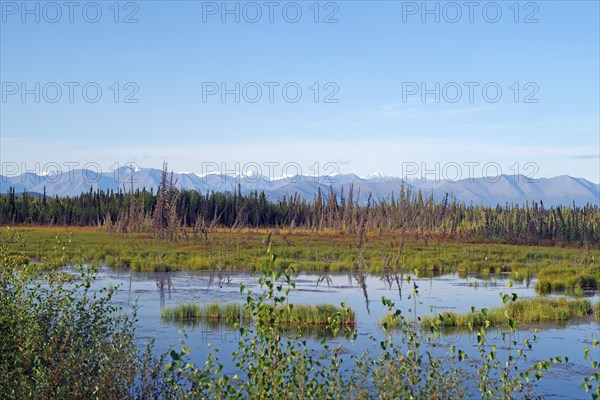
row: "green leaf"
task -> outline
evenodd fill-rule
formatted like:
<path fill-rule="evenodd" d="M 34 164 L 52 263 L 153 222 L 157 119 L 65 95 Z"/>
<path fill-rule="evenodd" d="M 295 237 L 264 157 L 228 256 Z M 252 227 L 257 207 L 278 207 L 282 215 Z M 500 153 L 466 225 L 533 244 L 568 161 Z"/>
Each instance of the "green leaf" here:
<path fill-rule="evenodd" d="M 512 330 L 514 330 L 516 325 L 515 324 L 515 320 L 513 319 L 509 319 L 508 322 L 509 325 Z"/>

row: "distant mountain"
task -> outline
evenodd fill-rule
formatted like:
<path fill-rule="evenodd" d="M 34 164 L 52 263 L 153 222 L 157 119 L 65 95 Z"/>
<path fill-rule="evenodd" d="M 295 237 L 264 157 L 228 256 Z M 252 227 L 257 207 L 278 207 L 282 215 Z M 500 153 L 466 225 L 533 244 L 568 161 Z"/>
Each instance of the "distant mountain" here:
<path fill-rule="evenodd" d="M 522 175 L 512 176 L 502 175 L 494 178 L 481 178 L 470 181 L 467 179 L 452 183 L 446 182 L 435 189 L 436 193 L 445 192 L 452 193 L 456 198 L 469 203 L 477 204 L 482 203 L 488 205 L 511 203 L 523 203 L 527 200 L 543 201 L 545 206 L 561 205 L 572 205 L 574 201 L 578 205 L 589 203 L 600 205 L 600 186 L 584 179 L 571 177 L 566 175 L 550 178 L 541 178 L 534 181 Z"/>
<path fill-rule="evenodd" d="M 541 178 L 534 181 L 522 175 L 513 176 L 499 175 L 501 176 L 459 180 L 455 182 L 423 180 L 405 180 L 404 185 L 415 193 L 420 189 L 425 197 L 432 195 L 439 201 L 447 195 L 467 204 L 481 204 L 491 206 L 509 204 L 523 204 L 527 201 L 543 201 L 545 206 L 568 205 L 576 204 L 580 206 L 588 203 L 600 205 L 600 185 L 585 180 L 564 175 L 551 178 Z M 360 192 L 360 202 L 365 204 L 370 193 L 374 200 L 390 199 L 393 193 L 397 197 L 404 179 L 376 173 L 363 177 L 352 174 L 342 174 L 316 177 L 300 175 L 270 180 L 262 176 L 236 176 L 221 174 L 211 174 L 203 176 L 192 173 L 174 173 L 174 179 L 177 189 L 194 189 L 203 193 L 210 191 L 233 192 L 239 187 L 243 194 L 264 191 L 269 198 L 276 199 L 297 194 L 311 201 L 320 189 L 323 195 L 327 196 L 331 186 L 338 195 L 343 189 L 346 195 L 352 183 L 355 197 Z M 130 190 L 132 178 L 135 189 L 158 189 L 161 177 L 161 170 L 150 168 L 143 168 L 136 170 L 122 168 L 108 173 L 100 174 L 91 170 L 74 170 L 69 173 L 65 173 L 41 176 L 31 173 L 27 173 L 17 176 L 0 176 L 0 193 L 6 193 L 9 187 L 14 187 L 16 193 L 43 193 L 45 188 L 48 196 L 75 196 L 87 191 L 99 189 L 106 191 Z"/>

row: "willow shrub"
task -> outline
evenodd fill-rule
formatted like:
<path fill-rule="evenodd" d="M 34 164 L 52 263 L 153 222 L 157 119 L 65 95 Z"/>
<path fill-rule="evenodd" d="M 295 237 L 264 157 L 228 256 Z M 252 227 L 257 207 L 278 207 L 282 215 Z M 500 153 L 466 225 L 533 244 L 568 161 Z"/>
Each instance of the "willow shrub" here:
<path fill-rule="evenodd" d="M 81 268 L 76 272 L 79 276 L 57 270 L 47 270 L 39 265 L 19 263 L 9 255 L 9 250 L 4 244 L 0 248 L 0 307 L 2 311 L 0 318 L 0 331 L 2 335 L 0 347 L 0 390 L 3 398 L 126 398 L 136 377 L 135 364 L 137 350 L 134 344 L 134 333 L 133 320 L 119 315 L 116 307 L 111 304 L 111 294 L 106 288 L 97 293 L 90 290 L 93 277 L 87 269 Z"/>
<path fill-rule="evenodd" d="M 0 244 L 0 399 L 114 399 L 166 397 L 177 392 L 170 373 L 162 368 L 168 354 L 154 356 L 152 342 L 148 345 L 145 352 L 140 352 L 136 346 L 135 315 L 124 315 L 119 307 L 112 304 L 113 289 L 93 290 L 94 268 L 82 265 L 69 272 L 51 266 L 66 264 L 66 259 L 54 260 L 44 264 L 24 263 L 14 256 L 23 238 L 17 238 L 13 244 Z M 65 254 L 68 244 L 57 241 L 56 248 Z"/>

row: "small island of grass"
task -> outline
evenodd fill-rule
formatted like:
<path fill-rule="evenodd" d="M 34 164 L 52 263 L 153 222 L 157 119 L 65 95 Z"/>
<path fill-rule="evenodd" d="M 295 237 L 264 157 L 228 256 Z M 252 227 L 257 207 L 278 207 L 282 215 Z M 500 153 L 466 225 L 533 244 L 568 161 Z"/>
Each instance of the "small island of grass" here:
<path fill-rule="evenodd" d="M 168 308 L 164 308 L 161 312 L 161 320 L 168 322 L 181 322 L 199 319 L 219 320 L 228 323 L 240 321 L 240 317 L 245 320 L 250 320 L 252 316 L 249 310 L 237 303 L 228 303 L 224 304 L 215 302 L 201 305 L 197 304 L 183 304 Z M 278 307 L 281 313 L 277 313 L 281 318 L 281 323 L 291 326 L 312 326 L 319 325 L 323 326 L 328 325 L 333 317 L 339 313 L 341 326 L 355 326 L 355 314 L 353 310 L 328 304 L 308 305 L 302 304 Z"/>
<path fill-rule="evenodd" d="M 458 313 L 447 311 L 434 316 L 424 316 L 420 318 L 420 324 L 425 330 L 433 327 L 445 329 L 452 328 L 473 328 L 491 326 L 508 326 L 509 319 L 505 313 L 507 310 L 509 318 L 521 324 L 531 324 L 553 322 L 564 322 L 572 319 L 588 317 L 593 314 L 597 319 L 600 314 L 600 304 L 596 304 L 595 311 L 590 301 L 583 299 L 570 300 L 563 298 L 538 298 L 518 300 L 505 306 L 489 309 L 484 309 L 468 313 Z M 385 323 L 387 327 L 397 327 L 402 321 L 389 312 L 382 317 L 381 324 Z"/>

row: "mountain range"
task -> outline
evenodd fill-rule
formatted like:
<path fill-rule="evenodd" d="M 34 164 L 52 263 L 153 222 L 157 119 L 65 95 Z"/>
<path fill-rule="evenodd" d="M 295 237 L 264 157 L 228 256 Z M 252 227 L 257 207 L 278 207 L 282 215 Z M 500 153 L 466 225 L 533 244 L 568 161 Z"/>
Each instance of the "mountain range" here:
<path fill-rule="evenodd" d="M 600 204 L 600 185 L 586 180 L 565 175 L 533 180 L 522 175 L 504 175 L 460 180 L 456 181 L 409 179 L 390 177 L 377 173 L 363 178 L 351 173 L 317 177 L 301 175 L 275 179 L 252 175 L 240 176 L 221 174 L 198 175 L 193 173 L 173 173 L 175 187 L 182 189 L 193 189 L 203 193 L 210 191 L 233 192 L 239 187 L 243 194 L 263 190 L 269 199 L 277 199 L 297 193 L 311 201 L 319 190 L 326 196 L 329 192 L 330 185 L 338 195 L 343 187 L 345 194 L 352 183 L 355 196 L 360 189 L 360 202 L 365 203 L 370 192 L 375 200 L 390 199 L 392 194 L 398 195 L 402 183 L 416 194 L 419 189 L 425 198 L 433 195 L 438 201 L 447 195 L 467 204 L 482 204 L 488 206 L 515 204 L 542 200 L 545 206 Z M 134 189 L 157 189 L 161 179 L 161 170 L 150 168 L 129 169 L 124 167 L 107 173 L 98 173 L 92 170 L 80 169 L 54 174 L 40 175 L 30 172 L 19 175 L 9 176 L 0 175 L 0 194 L 8 192 L 9 187 L 14 187 L 16 194 L 25 192 L 35 195 L 41 195 L 45 191 L 48 196 L 75 196 L 87 191 L 99 189 L 106 191 L 130 190 L 132 178 Z"/>

